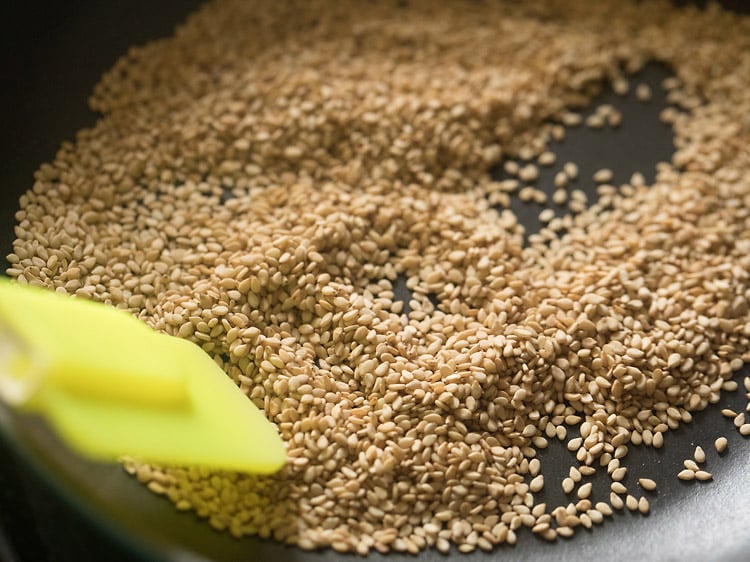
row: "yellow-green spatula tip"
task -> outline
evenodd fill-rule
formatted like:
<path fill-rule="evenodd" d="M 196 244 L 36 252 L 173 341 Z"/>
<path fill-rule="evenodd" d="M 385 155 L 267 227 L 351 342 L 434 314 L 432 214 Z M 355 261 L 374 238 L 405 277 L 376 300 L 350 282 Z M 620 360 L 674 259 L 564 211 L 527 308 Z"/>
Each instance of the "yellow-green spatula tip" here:
<path fill-rule="evenodd" d="M 68 443 L 83 454 L 98 459 L 109 460 L 130 456 L 161 464 L 209 466 L 213 468 L 267 474 L 279 470 L 286 460 L 285 447 L 276 429 L 197 344 L 154 332 L 145 324 L 123 311 L 104 305 L 0 279 L 0 397 L 16 407 L 43 415 Z"/>

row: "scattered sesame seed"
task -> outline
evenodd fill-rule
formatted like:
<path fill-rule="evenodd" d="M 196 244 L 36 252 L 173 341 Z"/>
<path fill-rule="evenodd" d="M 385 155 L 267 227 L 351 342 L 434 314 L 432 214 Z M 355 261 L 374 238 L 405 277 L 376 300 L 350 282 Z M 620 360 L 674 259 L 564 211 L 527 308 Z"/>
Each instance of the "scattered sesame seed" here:
<path fill-rule="evenodd" d="M 613 481 L 620 481 L 624 479 L 626 475 L 627 471 L 627 467 L 620 467 L 616 469 L 611 473 L 611 477 Z"/>
<path fill-rule="evenodd" d="M 701 446 L 696 446 L 693 457 L 697 463 L 704 463 L 706 459 L 705 453 Z"/>
<path fill-rule="evenodd" d="M 535 181 L 538 177 L 538 171 L 537 167 L 532 164 L 528 164 L 518 171 L 518 176 L 521 181 L 529 183 Z"/>
<path fill-rule="evenodd" d="M 639 503 L 638 499 L 631 495 L 627 495 L 625 499 L 625 505 L 629 511 L 636 511 L 639 507 Z"/>
<path fill-rule="evenodd" d="M 556 153 L 549 151 L 545 151 L 538 157 L 537 161 L 539 165 L 544 166 L 551 166 L 555 163 L 556 159 Z"/>
<path fill-rule="evenodd" d="M 624 505 L 624 500 L 614 492 L 610 492 L 610 504 L 615 510 L 619 510 L 623 509 Z"/>
<path fill-rule="evenodd" d="M 700 481 L 704 481 L 711 480 L 712 478 L 712 474 L 706 471 L 700 470 L 695 473 L 695 479 Z"/>
<path fill-rule="evenodd" d="M 563 189 L 557 189 L 553 192 L 552 201 L 557 205 L 564 205 L 568 198 L 567 192 Z"/>
<path fill-rule="evenodd" d="M 656 490 L 657 486 L 655 481 L 651 479 L 647 478 L 639 478 L 638 481 L 640 487 L 647 491 L 652 491 Z"/>
<path fill-rule="evenodd" d="M 599 113 L 595 113 L 586 117 L 584 122 L 586 126 L 592 129 L 599 129 L 604 127 L 606 123 L 606 117 Z"/>
<path fill-rule="evenodd" d="M 629 84 L 628 80 L 622 77 L 618 77 L 613 83 L 612 86 L 613 90 L 617 95 L 622 96 L 627 95 L 629 88 Z"/>
<path fill-rule="evenodd" d="M 578 167 L 575 163 L 571 162 L 566 162 L 563 167 L 563 172 L 565 173 L 569 180 L 575 180 L 578 176 Z"/>
<path fill-rule="evenodd" d="M 603 168 L 595 172 L 593 176 L 593 180 L 597 183 L 610 183 L 613 178 L 613 171 L 607 168 Z"/>
<path fill-rule="evenodd" d="M 696 475 L 696 471 L 694 471 L 690 469 L 685 469 L 681 471 L 677 475 L 680 480 L 687 481 L 689 481 L 695 479 Z"/>
<path fill-rule="evenodd" d="M 724 452 L 727 449 L 728 441 L 726 437 L 721 436 L 715 440 L 714 445 L 716 451 L 720 454 Z"/>
<path fill-rule="evenodd" d="M 650 100 L 652 96 L 651 89 L 649 85 L 645 83 L 641 83 L 636 86 L 635 94 L 637 99 L 642 102 L 646 102 Z"/>
<path fill-rule="evenodd" d="M 575 482 L 571 478 L 567 477 L 562 482 L 562 488 L 565 494 L 570 494 L 573 490 L 575 486 Z"/>
<path fill-rule="evenodd" d="M 544 475 L 539 474 L 530 481 L 529 486 L 530 491 L 535 493 L 541 491 L 544 486 Z"/>
<path fill-rule="evenodd" d="M 641 514 L 646 515 L 649 513 L 650 509 L 650 504 L 648 500 L 645 496 L 643 496 L 639 498 L 637 506 L 638 510 Z"/>

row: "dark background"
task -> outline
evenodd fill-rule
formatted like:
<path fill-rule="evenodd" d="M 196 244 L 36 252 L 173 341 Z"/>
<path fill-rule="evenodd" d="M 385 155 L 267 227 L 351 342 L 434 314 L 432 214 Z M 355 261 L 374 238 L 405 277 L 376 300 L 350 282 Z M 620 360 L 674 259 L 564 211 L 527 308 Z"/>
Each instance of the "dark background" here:
<path fill-rule="evenodd" d="M 93 560 L 307 560 L 319 562 L 354 560 L 328 551 L 310 554 L 261 541 L 234 541 L 186 515 L 177 515 L 169 502 L 158 500 L 115 467 L 95 465 L 72 456 L 32 426 L 28 433 L 38 447 L 20 445 L 17 439 L 26 429 L 8 437 L 0 431 L 0 561 Z M 171 34 L 175 24 L 200 4 L 197 0 L 74 1 L 6 1 L 0 12 L 4 24 L 0 40 L 0 252 L 3 256 L 11 250 L 13 216 L 19 195 L 32 186 L 34 169 L 52 159 L 62 140 L 71 140 L 78 129 L 92 125 L 97 117 L 88 110 L 87 99 L 98 79 L 129 46 Z M 750 533 L 742 507 L 750 500 L 750 473 L 745 469 L 750 447 L 717 412 L 719 407 L 745 408 L 740 396 L 730 396 L 717 407 L 696 416 L 696 422 L 669 435 L 664 449 L 656 453 L 635 448 L 627 463 L 661 476 L 659 493 L 651 499 L 654 511 L 648 518 L 617 513 L 618 521 L 551 546 L 524 535 L 515 549 L 501 548 L 490 554 L 477 553 L 460 560 L 667 560 L 748 560 Z M 537 185 L 549 192 L 553 173 L 566 160 L 577 161 L 583 178 L 589 178 L 595 170 L 606 165 L 614 170 L 618 183 L 638 169 L 652 180 L 654 165 L 672 154 L 671 132 L 655 118 L 665 102 L 658 90 L 651 105 L 641 106 L 631 96 L 623 101 L 606 92 L 597 102 L 613 102 L 625 115 L 621 130 L 596 133 L 579 128 L 554 147 L 559 165 L 543 172 Z M 673 475 L 698 442 L 709 452 L 709 468 L 718 480 L 708 485 L 684 485 Z M 570 463 L 566 450 L 553 446 L 542 454 L 546 477 L 558 478 Z M 730 450 L 722 460 L 709 447 L 719 433 L 730 437 Z M 524 223 L 531 227 L 541 207 L 513 205 Z M 669 69 L 651 66 L 641 78 L 656 86 Z M 750 12 L 749 1 L 723 1 L 723 5 Z M 372 555 L 370 559 L 390 562 L 414 559 L 410 557 Z M 6 422 L 12 426 L 18 421 L 0 407 L 0 428 Z M 435 552 L 424 552 L 418 559 L 433 561 L 446 559 Z M 132 536 L 141 536 L 149 551 L 133 544 Z M 594 482 L 596 491 L 607 485 L 604 479 Z M 562 501 L 550 490 L 550 502 Z M 44 458 L 46 445 L 55 455 Z"/>

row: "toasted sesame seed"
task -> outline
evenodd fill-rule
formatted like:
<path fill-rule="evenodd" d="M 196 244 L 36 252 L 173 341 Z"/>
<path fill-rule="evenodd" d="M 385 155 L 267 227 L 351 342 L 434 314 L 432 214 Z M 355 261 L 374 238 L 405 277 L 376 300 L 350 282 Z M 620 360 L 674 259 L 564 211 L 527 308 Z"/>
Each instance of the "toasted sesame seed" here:
<path fill-rule="evenodd" d="M 594 129 L 599 129 L 605 126 L 606 122 L 606 116 L 599 113 L 595 113 L 586 117 L 584 122 L 587 127 Z"/>
<path fill-rule="evenodd" d="M 617 468 L 611 473 L 611 477 L 613 481 L 620 481 L 624 479 L 626 475 L 627 471 L 627 467 L 619 467 L 621 468 Z"/>
<path fill-rule="evenodd" d="M 520 169 L 520 165 L 516 161 L 512 160 L 508 160 L 503 163 L 503 168 L 506 173 L 510 175 L 514 175 L 514 176 L 518 174 Z"/>
<path fill-rule="evenodd" d="M 600 513 L 605 516 L 611 516 L 613 513 L 611 508 L 607 503 L 603 502 L 597 502 L 594 507 Z"/>
<path fill-rule="evenodd" d="M 563 166 L 563 171 L 566 175 L 568 179 L 573 180 L 578 177 L 578 166 L 573 162 L 566 162 Z"/>
<path fill-rule="evenodd" d="M 694 471 L 690 469 L 684 469 L 678 473 L 678 478 L 681 480 L 687 481 L 695 479 L 696 471 Z"/>
<path fill-rule="evenodd" d="M 554 164 L 556 160 L 556 156 L 554 152 L 549 151 L 545 151 L 538 157 L 537 161 L 539 165 L 546 166 L 550 166 Z"/>
<path fill-rule="evenodd" d="M 712 474 L 706 471 L 700 470 L 696 472 L 695 473 L 695 479 L 700 481 L 704 481 L 711 480 L 712 478 Z"/>
<path fill-rule="evenodd" d="M 530 491 L 534 492 L 534 493 L 538 492 L 542 490 L 544 486 L 544 475 L 539 474 L 530 481 L 529 486 Z"/>
<path fill-rule="evenodd" d="M 562 121 L 564 125 L 570 127 L 574 127 L 580 125 L 582 121 L 582 119 L 580 115 L 576 113 L 572 112 L 565 112 L 562 116 Z"/>
<path fill-rule="evenodd" d="M 553 192 L 552 201 L 557 205 L 564 205 L 568 198 L 567 192 L 563 189 L 557 189 Z"/>
<path fill-rule="evenodd" d="M 542 210 L 539 215 L 539 220 L 543 223 L 547 223 L 553 219 L 555 215 L 554 210 L 548 208 L 543 210 Z"/>
<path fill-rule="evenodd" d="M 624 505 L 624 500 L 620 496 L 613 492 L 610 492 L 610 504 L 615 510 L 619 510 L 623 509 Z"/>
<path fill-rule="evenodd" d="M 652 446 L 655 448 L 659 449 L 663 447 L 664 442 L 663 433 L 661 432 L 656 432 L 653 437 L 652 442 Z"/>
<path fill-rule="evenodd" d="M 727 448 L 728 442 L 727 438 L 722 436 L 722 437 L 717 438 L 714 443 L 714 446 L 716 450 L 719 454 L 723 453 Z"/>
<path fill-rule="evenodd" d="M 578 468 L 578 470 L 582 476 L 591 476 L 595 474 L 596 472 L 596 468 L 592 466 L 588 465 L 583 465 Z"/>
<path fill-rule="evenodd" d="M 619 96 L 623 96 L 627 94 L 629 90 L 629 81 L 622 77 L 618 77 L 612 84 L 613 91 Z"/>
<path fill-rule="evenodd" d="M 693 457 L 697 463 L 704 463 L 706 459 L 705 453 L 701 446 L 696 446 L 693 456 Z"/>
<path fill-rule="evenodd" d="M 633 511 L 637 510 L 639 507 L 639 500 L 633 496 L 631 495 L 627 495 L 625 499 L 625 506 L 626 506 L 628 510 Z"/>
<path fill-rule="evenodd" d="M 657 486 L 655 481 L 651 479 L 647 478 L 639 478 L 638 481 L 640 487 L 647 491 L 652 491 L 656 490 Z"/>
<path fill-rule="evenodd" d="M 638 100 L 642 102 L 646 102 L 650 100 L 652 96 L 651 88 L 648 84 L 644 83 L 639 83 L 636 87 L 635 93 Z"/>
<path fill-rule="evenodd" d="M 576 466 L 571 466 L 569 470 L 569 476 L 573 481 L 577 483 L 581 481 L 582 477 L 582 475 L 578 468 L 574 467 Z"/>
<path fill-rule="evenodd" d="M 645 515 L 649 513 L 650 507 L 650 506 L 649 502 L 647 498 L 643 496 L 639 498 L 637 507 L 638 507 L 639 512 Z"/>
<path fill-rule="evenodd" d="M 538 177 L 538 171 L 537 167 L 532 164 L 528 164 L 519 170 L 518 175 L 519 179 L 524 182 L 530 183 L 535 181 Z"/>
<path fill-rule="evenodd" d="M 601 184 L 606 183 L 610 183 L 613 178 L 613 171 L 607 168 L 602 168 L 595 172 L 593 176 L 593 180 L 597 183 Z"/>
<path fill-rule="evenodd" d="M 575 482 L 570 477 L 566 478 L 562 481 L 562 488 L 565 494 L 568 494 L 572 492 L 575 486 Z"/>

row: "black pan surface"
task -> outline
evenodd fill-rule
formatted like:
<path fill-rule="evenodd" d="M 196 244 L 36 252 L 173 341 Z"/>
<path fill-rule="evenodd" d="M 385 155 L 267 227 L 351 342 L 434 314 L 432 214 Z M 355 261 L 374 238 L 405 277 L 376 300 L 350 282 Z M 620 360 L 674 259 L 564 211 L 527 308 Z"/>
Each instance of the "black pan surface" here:
<path fill-rule="evenodd" d="M 239 541 L 214 531 L 191 515 L 178 514 L 169 502 L 150 493 L 117 466 L 91 463 L 68 451 L 39 421 L 19 417 L 0 405 L 0 560 L 44 562 L 48 560 L 257 561 L 343 562 L 353 558 L 328 551 L 308 552 L 257 539 Z M 73 139 L 76 130 L 94 123 L 96 116 L 87 111 L 86 100 L 98 78 L 129 46 L 170 34 L 174 26 L 201 3 L 195 0 L 106 2 L 76 0 L 69 2 L 37 2 L 17 7 L 6 17 L 0 95 L 4 126 L 0 138 L 4 150 L 0 172 L 0 252 L 8 254 L 13 236 L 12 225 L 19 195 L 33 185 L 33 171 L 43 162 L 51 160 L 61 141 Z M 745 507 L 750 501 L 750 445 L 718 411 L 725 406 L 740 411 L 747 405 L 741 392 L 724 395 L 720 403 L 694 416 L 694 422 L 669 434 L 661 451 L 633 446 L 625 464 L 630 467 L 629 484 L 641 473 L 658 480 L 659 491 L 651 496 L 651 515 L 618 513 L 599 527 L 551 545 L 521 531 L 516 547 L 501 547 L 490 553 L 441 555 L 427 550 L 417 557 L 425 562 L 459 558 L 468 562 L 510 560 L 614 560 L 737 561 L 750 559 L 750 518 Z M 577 161 L 581 172 L 578 186 L 593 195 L 593 183 L 587 180 L 601 166 L 613 169 L 616 183 L 624 182 L 637 170 L 652 181 L 656 162 L 669 160 L 673 149 L 671 130 L 659 122 L 658 113 L 667 104 L 657 84 L 670 73 L 668 68 L 650 64 L 638 78 L 654 86 L 655 98 L 646 105 L 636 101 L 632 93 L 624 100 L 607 91 L 593 105 L 609 101 L 624 113 L 621 128 L 596 132 L 582 128 L 569 131 L 566 140 L 553 146 L 560 164 L 542 174 L 537 186 L 551 192 L 554 173 L 564 161 Z M 555 442 L 540 454 L 545 474 L 548 506 L 566 501 L 558 487 L 574 457 Z M 715 480 L 705 484 L 679 482 L 675 476 L 698 443 L 707 451 L 707 466 Z M 538 206 L 515 203 L 514 210 L 531 233 L 538 228 Z M 729 450 L 720 458 L 711 445 L 720 434 L 729 437 Z M 594 478 L 594 495 L 600 499 L 608 498 L 608 480 Z M 386 562 L 413 560 L 414 556 L 372 554 L 368 559 Z M 739 1 L 731 7 L 750 12 L 749 4 Z M 403 285 L 397 293 L 408 303 L 408 291 Z M 750 373 L 747 367 L 738 376 L 739 381 Z"/>

